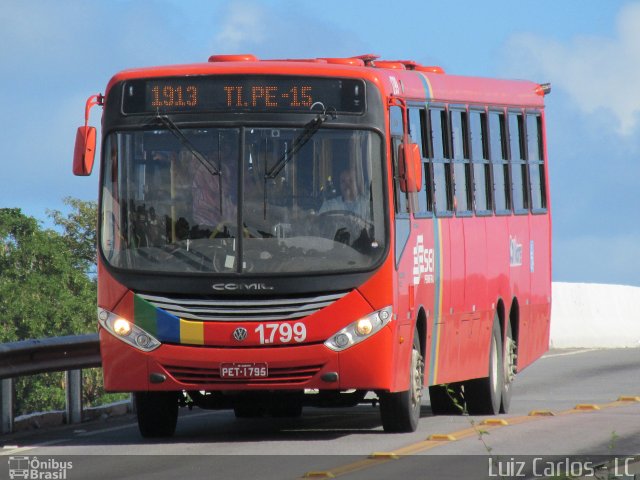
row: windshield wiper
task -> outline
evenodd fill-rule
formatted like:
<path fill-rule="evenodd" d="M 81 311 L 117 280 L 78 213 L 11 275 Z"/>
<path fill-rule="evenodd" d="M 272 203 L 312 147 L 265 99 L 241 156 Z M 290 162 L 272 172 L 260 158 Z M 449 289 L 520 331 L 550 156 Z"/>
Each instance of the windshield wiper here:
<path fill-rule="evenodd" d="M 213 163 L 206 159 L 204 155 L 198 150 L 184 134 L 167 115 L 160 115 L 159 112 L 156 118 L 179 140 L 182 145 L 190 151 L 193 155 L 207 170 L 212 175 L 220 175 L 220 171 Z"/>
<path fill-rule="evenodd" d="M 322 124 L 330 118 L 335 120 L 337 117 L 336 110 L 332 107 L 333 112 L 328 113 L 322 102 L 316 102 L 309 108 L 313 109 L 314 106 L 319 105 L 323 107 L 323 112 L 304 126 L 304 130 L 293 141 L 291 145 L 284 153 L 278 162 L 265 174 L 265 179 L 274 179 L 291 159 L 315 134 L 318 131 Z"/>

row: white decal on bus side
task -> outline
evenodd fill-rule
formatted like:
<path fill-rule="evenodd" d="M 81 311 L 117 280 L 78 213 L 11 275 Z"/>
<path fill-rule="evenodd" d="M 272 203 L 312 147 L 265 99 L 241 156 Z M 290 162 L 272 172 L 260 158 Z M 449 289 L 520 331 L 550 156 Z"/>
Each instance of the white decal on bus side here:
<path fill-rule="evenodd" d="M 418 235 L 416 241 L 413 251 L 413 256 L 414 260 L 413 267 L 413 277 L 414 285 L 418 285 L 422 278 L 425 284 L 431 284 L 435 283 L 434 273 L 435 261 L 435 254 L 433 248 L 424 248 L 424 242 L 423 235 Z"/>

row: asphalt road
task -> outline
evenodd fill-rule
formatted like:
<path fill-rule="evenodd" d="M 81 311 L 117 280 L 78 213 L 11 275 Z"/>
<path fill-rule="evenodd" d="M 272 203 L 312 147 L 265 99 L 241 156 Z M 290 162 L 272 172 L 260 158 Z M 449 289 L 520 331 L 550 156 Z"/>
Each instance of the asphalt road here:
<path fill-rule="evenodd" d="M 556 463 L 544 470 L 547 459 L 555 458 L 566 467 L 567 458 L 603 460 L 599 455 L 631 455 L 640 453 L 640 401 L 634 401 L 640 394 L 640 349 L 551 351 L 517 376 L 509 414 L 494 417 L 433 416 L 426 395 L 419 430 L 410 434 L 386 434 L 382 432 L 377 408 L 367 405 L 349 409 L 306 409 L 300 419 L 236 419 L 231 411 L 181 411 L 176 434 L 171 440 L 148 441 L 140 438 L 133 415 L 90 423 L 11 435 L 2 437 L 0 454 L 8 460 L 0 460 L 0 478 L 9 478 L 9 466 L 15 466 L 18 457 L 38 458 L 42 478 L 88 479 L 145 478 L 156 480 L 182 478 L 247 479 L 341 478 L 350 479 L 407 477 L 412 479 L 431 478 L 519 478 L 520 467 L 539 467 L 534 474 L 555 473 Z M 65 462 L 71 462 L 72 468 L 58 468 Z M 51 477 L 54 470 L 65 477 Z M 532 465 L 538 455 L 544 459 Z M 531 416 L 533 410 L 544 415 Z"/>

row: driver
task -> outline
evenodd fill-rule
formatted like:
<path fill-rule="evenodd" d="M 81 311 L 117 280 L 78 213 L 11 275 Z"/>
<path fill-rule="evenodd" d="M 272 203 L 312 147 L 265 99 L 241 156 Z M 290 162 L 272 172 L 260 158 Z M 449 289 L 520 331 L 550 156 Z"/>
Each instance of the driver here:
<path fill-rule="evenodd" d="M 340 180 L 339 184 L 340 192 L 339 196 L 331 199 L 325 200 L 319 210 L 319 213 L 334 211 L 348 211 L 366 220 L 370 219 L 369 210 L 369 203 L 365 196 L 358 194 L 356 182 L 354 173 L 350 169 L 346 169 L 340 172 Z"/>

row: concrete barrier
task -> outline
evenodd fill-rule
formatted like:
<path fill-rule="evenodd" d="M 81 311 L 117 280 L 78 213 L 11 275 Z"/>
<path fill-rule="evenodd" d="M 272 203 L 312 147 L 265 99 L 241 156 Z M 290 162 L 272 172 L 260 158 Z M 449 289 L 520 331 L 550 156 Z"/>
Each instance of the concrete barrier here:
<path fill-rule="evenodd" d="M 552 286 L 552 307 L 550 341 L 550 348 L 603 348 L 640 347 L 640 287 L 613 285 L 554 282 Z"/>

